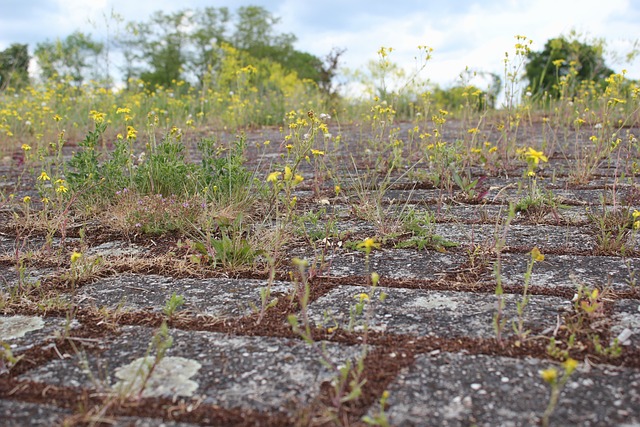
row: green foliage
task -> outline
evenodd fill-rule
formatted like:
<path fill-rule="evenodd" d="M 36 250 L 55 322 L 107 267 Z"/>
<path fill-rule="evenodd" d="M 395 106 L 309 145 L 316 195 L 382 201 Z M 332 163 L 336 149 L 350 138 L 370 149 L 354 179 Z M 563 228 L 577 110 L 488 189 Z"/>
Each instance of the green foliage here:
<path fill-rule="evenodd" d="M 615 72 L 605 65 L 603 54 L 603 42 L 597 40 L 590 43 L 578 41 L 576 33 L 572 33 L 569 37 L 562 36 L 548 40 L 543 50 L 539 52 L 531 51 L 527 54 L 528 62 L 525 67 L 525 73 L 532 93 L 538 95 L 547 93 L 554 98 L 559 98 L 564 89 L 569 96 L 573 95 L 582 81 L 593 81 L 599 83 Z M 564 85 L 569 85 L 565 90 Z"/>
<path fill-rule="evenodd" d="M 76 31 L 69 35 L 63 40 L 58 39 L 54 42 L 47 41 L 36 45 L 35 54 L 41 69 L 41 75 L 46 80 L 51 80 L 57 77 L 66 80 L 70 80 L 76 86 L 81 86 L 87 77 L 97 78 L 97 62 L 104 47 L 103 43 L 94 41 L 89 34 Z M 88 75 L 92 69 L 93 75 Z"/>
<path fill-rule="evenodd" d="M 472 85 L 458 85 L 447 88 L 442 88 L 436 85 L 431 93 L 431 100 L 436 107 L 454 112 L 462 109 L 466 107 L 474 111 L 482 111 L 488 107 L 493 107 L 495 103 L 495 95 L 491 95 Z"/>
<path fill-rule="evenodd" d="M 102 162 L 98 144 L 102 141 L 107 125 L 105 121 L 97 121 L 95 127 L 79 144 L 80 150 L 75 153 L 67 165 L 67 180 L 72 190 L 79 192 L 79 198 L 104 206 L 119 201 L 119 198 L 135 196 L 141 197 L 138 204 L 142 210 L 133 209 L 140 224 L 150 223 L 167 225 L 164 218 L 178 212 L 171 206 L 180 205 L 183 216 L 193 219 L 200 212 L 193 200 L 188 200 L 194 197 L 204 197 L 198 204 L 213 200 L 227 204 L 242 203 L 252 199 L 253 174 L 244 167 L 245 158 L 243 153 L 246 145 L 244 138 L 240 136 L 233 148 L 217 147 L 212 139 L 204 139 L 197 145 L 202 155 L 202 164 L 192 163 L 185 157 L 186 148 L 180 139 L 180 135 L 174 127 L 157 146 L 147 144 L 148 154 L 140 153 L 136 156 L 130 139 L 118 138 L 109 154 L 109 158 Z M 150 217 L 145 206 L 155 204 L 157 208 Z M 143 198 L 160 196 L 154 203 Z"/>
<path fill-rule="evenodd" d="M 0 91 L 11 87 L 15 89 L 20 89 L 29 84 L 29 78 L 28 69 L 30 58 L 27 45 L 14 43 L 8 48 L 0 52 Z"/>

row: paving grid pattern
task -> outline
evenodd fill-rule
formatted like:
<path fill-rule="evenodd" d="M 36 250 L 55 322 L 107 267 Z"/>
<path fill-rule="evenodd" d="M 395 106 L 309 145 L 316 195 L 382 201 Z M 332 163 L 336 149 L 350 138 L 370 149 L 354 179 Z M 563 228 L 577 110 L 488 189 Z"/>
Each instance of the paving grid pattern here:
<path fill-rule="evenodd" d="M 364 425 L 361 417 L 379 414 L 379 398 L 388 391 L 385 413 L 391 426 L 535 425 L 540 422 L 551 392 L 539 372 L 554 366 L 562 374 L 562 365 L 545 351 L 550 338 L 567 339 L 561 332 L 575 309 L 573 298 L 580 284 L 601 292 L 604 309 L 590 326 L 605 347 L 620 337 L 622 355 L 616 358 L 599 354 L 593 346 L 572 349 L 581 364 L 563 387 L 551 425 L 640 425 L 640 311 L 638 238 L 632 231 L 627 238 L 628 253 L 599 253 L 599 242 L 587 215 L 602 208 L 602 196 L 611 210 L 613 171 L 604 168 L 589 185 L 572 188 L 562 178 L 544 183 L 567 205 L 532 222 L 519 215 L 507 231 L 501 266 L 505 297 L 503 343 L 497 341 L 493 323 L 496 308 L 494 258 L 474 249 L 495 245 L 497 218 L 504 217 L 507 202 L 519 199 L 514 178 L 490 178 L 486 204 L 468 204 L 447 198 L 437 189 L 409 189 L 415 182 L 399 183 L 382 199 L 390 217 L 407 208 L 434 213 L 433 233 L 458 246 L 445 249 L 396 248 L 392 239 L 368 257 L 334 238 L 326 249 L 305 244 L 288 248 L 285 257 L 317 258 L 322 251 L 326 253 L 316 278 L 311 280 L 309 315 L 318 343 L 307 344 L 287 326 L 292 296 L 299 285 L 283 272 L 270 288 L 278 303 L 259 324 L 260 290 L 270 284 L 261 273 L 246 277 L 173 277 L 160 272 L 125 271 L 94 279 L 64 296 L 79 307 L 74 321 L 55 311 L 45 314 L 33 308 L 0 316 L 0 338 L 21 360 L 14 371 L 0 373 L 0 413 L 2 426 L 54 425 L 79 414 L 82 403 L 98 404 L 86 395 L 106 396 L 116 391 L 120 373 L 137 361 L 151 367 L 157 351 L 153 344 L 168 300 L 174 294 L 184 296 L 184 303 L 168 321 L 172 343 L 165 356 L 168 365 L 157 365 L 144 396 L 130 395 L 129 406 L 117 406 L 102 419 L 110 425 L 161 426 L 232 425 L 284 425 L 320 423 L 330 404 L 335 377 L 321 359 L 323 350 L 331 363 L 339 367 L 356 361 L 365 353 L 363 396 L 343 414 L 353 425 Z M 310 189 L 298 191 L 299 204 L 336 213 L 338 231 L 356 242 L 379 232 L 380 224 L 353 215 L 354 197 L 328 197 L 330 206 L 320 202 Z M 154 245 L 116 239 L 94 244 L 85 254 L 111 260 L 127 257 L 154 260 Z M 546 257 L 533 268 L 523 326 L 530 334 L 520 343 L 514 331 L 530 251 L 535 245 Z M 24 273 L 29 282 L 41 281 L 41 293 L 65 268 L 43 264 L 28 266 Z M 11 293 L 20 280 L 14 263 L 0 264 L 0 292 Z M 617 200 L 628 198 L 627 209 L 638 208 L 632 185 L 616 186 Z M 0 235 L 0 252 L 9 257 L 16 247 L 15 236 L 5 230 Z M 372 293 L 367 275 L 373 270 L 381 275 L 380 286 Z M 44 242 L 32 238 L 28 249 L 38 251 Z M 546 166 L 547 170 L 566 167 L 561 160 Z M 101 319 L 96 313 L 112 313 Z"/>

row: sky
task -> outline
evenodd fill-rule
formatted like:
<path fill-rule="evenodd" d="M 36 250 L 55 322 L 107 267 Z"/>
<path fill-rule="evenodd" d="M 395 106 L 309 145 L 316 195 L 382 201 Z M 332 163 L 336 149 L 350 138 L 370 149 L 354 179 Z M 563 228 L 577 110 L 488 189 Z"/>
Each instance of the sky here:
<path fill-rule="evenodd" d="M 389 58 L 410 72 L 415 69 L 419 45 L 433 47 L 433 53 L 420 77 L 443 86 L 455 84 L 464 68 L 503 75 L 505 52 L 514 53 L 515 35 L 524 35 L 533 41 L 532 50 L 542 50 L 547 40 L 576 30 L 589 38 L 605 38 L 608 50 L 622 57 L 633 49 L 633 42 L 640 38 L 640 0 L 486 0 L 482 1 L 462 0 L 328 0 L 312 1 L 292 0 L 210 1 L 198 0 L 43 0 L 0 0 L 0 51 L 13 43 L 28 43 L 32 53 L 36 43 L 65 37 L 76 30 L 92 33 L 95 39 L 101 39 L 109 15 L 113 11 L 123 16 L 125 21 L 144 22 L 153 11 L 173 12 L 178 10 L 226 6 L 232 11 L 241 6 L 255 5 L 262 6 L 281 19 L 276 31 L 297 36 L 296 48 L 323 58 L 333 47 L 347 49 L 342 58 L 342 66 L 354 70 L 365 68 L 368 61 L 377 59 L 377 52 L 381 46 L 394 48 Z M 640 60 L 630 63 L 608 56 L 608 65 L 616 71 L 627 69 L 629 78 L 640 79 Z M 115 23 L 110 22 L 111 32 L 116 32 Z"/>

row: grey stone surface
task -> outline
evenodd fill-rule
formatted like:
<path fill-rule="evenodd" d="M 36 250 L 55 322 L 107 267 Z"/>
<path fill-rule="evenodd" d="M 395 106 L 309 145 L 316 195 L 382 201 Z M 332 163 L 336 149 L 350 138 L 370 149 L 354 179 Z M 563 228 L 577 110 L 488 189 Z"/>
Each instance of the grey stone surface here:
<path fill-rule="evenodd" d="M 635 300 L 624 299 L 615 302 L 612 316 L 613 322 L 611 329 L 611 338 L 619 338 L 620 343 L 624 346 L 632 346 L 632 348 L 638 348 L 640 345 L 640 301 Z"/>
<path fill-rule="evenodd" d="M 420 336 L 436 336 L 448 338 L 461 337 L 494 337 L 493 317 L 496 312 L 497 300 L 495 295 L 460 292 L 405 289 L 378 287 L 373 296 L 365 305 L 361 315 L 350 315 L 356 304 L 362 300 L 363 293 L 367 293 L 370 288 L 357 286 L 339 286 L 310 305 L 309 312 L 314 322 L 327 328 L 336 327 L 347 329 L 362 330 L 363 322 L 368 321 L 370 329 L 395 334 L 408 334 Z M 556 297 L 532 296 L 524 311 L 524 329 L 543 330 L 556 325 L 558 315 L 571 307 L 571 302 Z M 513 334 L 512 322 L 517 321 L 516 301 L 520 300 L 521 296 L 504 294 L 505 304 L 504 317 L 507 321 L 504 332 L 507 336 Z M 387 295 L 383 302 L 379 301 L 379 295 L 383 292 Z"/>
<path fill-rule="evenodd" d="M 124 274 L 99 280 L 82 288 L 76 298 L 81 303 L 114 309 L 121 305 L 126 310 L 149 308 L 155 311 L 162 311 L 166 303 L 171 297 L 173 293 L 184 298 L 184 304 L 179 310 L 189 309 L 211 315 L 223 317 L 238 317 L 252 313 L 252 306 L 260 306 L 260 288 L 267 286 L 268 282 L 263 280 L 213 279 L 178 279 L 155 275 L 146 275 Z M 274 282 L 271 290 L 272 298 L 292 291 L 291 285 L 281 282 Z"/>
<path fill-rule="evenodd" d="M 106 242 L 94 247 L 89 248 L 84 255 L 91 256 L 99 256 L 107 258 L 114 257 L 129 257 L 139 255 L 147 251 L 146 249 L 132 243 L 121 241 L 113 241 L 109 242 Z"/>
<path fill-rule="evenodd" d="M 66 415 L 70 415 L 69 411 L 55 406 L 10 400 L 0 399 L 0 425 L 4 427 L 19 427 L 36 426 L 49 427 L 59 425 Z"/>
<path fill-rule="evenodd" d="M 596 243 L 595 238 L 587 233 L 581 227 L 548 225 L 544 226 L 513 224 L 507 230 L 505 242 L 508 247 L 532 248 L 537 246 L 541 251 L 550 250 L 568 250 L 583 251 L 594 250 Z M 435 233 L 464 247 L 479 245 L 490 247 L 495 243 L 497 237 L 504 235 L 504 229 L 495 225 L 483 224 L 436 224 Z"/>
<path fill-rule="evenodd" d="M 557 287 L 567 287 L 575 289 L 579 286 L 583 285 L 591 289 L 595 287 L 602 289 L 608 287 L 618 291 L 630 290 L 634 281 L 640 279 L 635 277 L 634 272 L 640 270 L 640 258 L 627 258 L 608 256 L 581 256 L 546 254 L 543 262 L 536 262 L 533 268 L 531 284 L 552 288 Z M 503 283 L 511 285 L 522 285 L 524 281 L 524 275 L 527 269 L 527 265 L 531 258 L 529 254 L 507 254 L 502 254 L 502 275 Z"/>
<path fill-rule="evenodd" d="M 554 366 L 552 362 L 529 358 L 525 359 L 445 353 L 431 355 L 422 355 L 417 358 L 414 365 L 402 372 L 389 387 L 389 408 L 387 412 L 391 425 L 398 426 L 436 425 L 441 426 L 526 426 L 537 425 L 548 403 L 550 394 L 549 386 L 540 377 L 541 370 Z M 588 369 L 580 367 L 572 374 L 561 393 L 558 405 L 551 418 L 551 426 L 588 426 L 631 425 L 640 423 L 640 372 L 632 369 L 621 369 L 605 365 Z M 557 367 L 559 374 L 563 372 L 562 367 Z"/>
<path fill-rule="evenodd" d="M 10 293 L 11 289 L 19 284 L 20 273 L 13 267 L 4 267 L 0 266 L 0 292 L 4 291 L 5 292 Z M 30 286 L 34 286 L 38 284 L 39 281 L 50 275 L 55 273 L 55 269 L 44 269 L 26 268 L 24 274 L 24 283 Z"/>
<path fill-rule="evenodd" d="M 442 278 L 447 270 L 453 270 L 460 266 L 466 259 L 463 255 L 451 252 L 447 253 L 441 253 L 433 250 L 423 251 L 412 249 L 390 249 L 384 248 L 380 250 L 372 250 L 369 259 L 369 270 L 367 270 L 364 252 L 358 251 L 341 250 L 333 254 L 328 255 L 325 260 L 326 269 L 323 271 L 323 275 L 338 277 L 347 277 L 357 275 L 361 276 L 374 271 L 382 276 L 395 279 L 411 279 L 434 280 Z M 297 254 L 301 257 L 305 259 L 305 254 Z M 314 259 L 307 256 L 306 259 Z"/>
<path fill-rule="evenodd" d="M 187 358 L 198 363 L 202 366 L 190 379 L 199 384 L 194 396 L 202 395 L 205 402 L 229 408 L 238 407 L 257 410 L 286 411 L 291 412 L 317 395 L 321 383 L 332 378 L 330 372 L 320 363 L 318 352 L 300 340 L 294 340 L 260 337 L 235 337 L 216 333 L 174 330 L 170 330 L 174 345 L 167 351 L 166 356 Z M 89 369 L 83 368 L 79 356 L 65 360 L 54 360 L 21 376 L 25 379 L 57 385 L 94 387 L 108 390 L 115 383 L 114 370 L 140 357 L 145 356 L 146 346 L 152 339 L 155 330 L 139 327 L 123 327 L 121 336 L 102 342 L 104 350 L 98 356 L 86 355 Z M 328 343 L 326 349 L 334 363 L 341 364 L 359 354 L 359 348 Z"/>
<path fill-rule="evenodd" d="M 12 352 L 18 354 L 36 346 L 43 344 L 46 340 L 55 338 L 64 334 L 67 327 L 70 332 L 79 326 L 78 322 L 74 320 L 67 324 L 67 319 L 57 318 L 44 318 L 37 316 L 29 316 L 18 315 L 14 316 L 0 316 L 0 340 L 9 344 Z"/>

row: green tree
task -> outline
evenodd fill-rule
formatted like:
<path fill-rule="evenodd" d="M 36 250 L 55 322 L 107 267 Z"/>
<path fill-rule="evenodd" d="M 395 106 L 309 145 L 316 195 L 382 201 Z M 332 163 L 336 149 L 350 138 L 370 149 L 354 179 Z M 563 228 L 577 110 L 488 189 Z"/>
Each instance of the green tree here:
<path fill-rule="evenodd" d="M 54 42 L 47 41 L 47 42 L 36 44 L 35 55 L 41 70 L 42 77 L 47 80 L 57 77 L 68 78 L 77 86 L 81 85 L 87 77 L 92 78 L 99 77 L 98 62 L 104 47 L 103 43 L 94 41 L 89 34 L 76 31 L 62 40 L 58 39 Z"/>
<path fill-rule="evenodd" d="M 293 33 L 279 33 L 274 30 L 280 20 L 264 8 L 257 6 L 239 7 L 236 12 L 237 20 L 234 33 L 231 37 L 231 41 L 235 48 L 248 52 L 250 56 L 259 59 L 266 58 L 281 64 L 285 69 L 296 72 L 299 78 L 312 80 L 318 84 L 326 76 L 323 61 L 319 58 L 311 54 L 296 50 L 292 45 L 298 40 Z"/>
<path fill-rule="evenodd" d="M 188 28 L 189 20 L 189 11 L 185 10 L 169 14 L 158 11 L 152 14 L 148 22 L 131 22 L 127 25 L 128 35 L 120 39 L 128 51 L 125 56 L 126 66 L 125 74 L 127 78 L 137 75 L 150 87 L 161 86 L 169 87 L 176 81 L 180 79 L 186 62 L 186 44 L 188 39 L 184 28 Z M 142 64 L 135 68 L 135 63 Z"/>
<path fill-rule="evenodd" d="M 214 70 L 219 66 L 221 58 L 221 46 L 226 40 L 226 28 L 230 19 L 230 12 L 225 6 L 217 9 L 213 7 L 208 7 L 201 11 L 196 11 L 193 16 L 192 21 L 193 30 L 189 37 L 191 48 L 187 69 L 196 77 L 199 86 L 203 85 L 205 76 L 210 70 Z"/>
<path fill-rule="evenodd" d="M 28 51 L 28 45 L 24 44 L 12 44 L 10 47 L 0 52 L 0 91 L 10 87 L 19 89 L 29 84 L 29 78 L 28 69 L 30 58 Z"/>
<path fill-rule="evenodd" d="M 560 82 L 564 79 L 569 85 L 569 93 L 573 93 L 581 81 L 601 82 L 614 72 L 605 63 L 603 55 L 603 41 L 595 41 L 590 44 L 578 40 L 576 33 L 571 33 L 569 37 L 562 36 L 548 40 L 545 45 L 543 50 L 539 52 L 531 51 L 528 56 L 528 61 L 525 67 L 526 76 L 532 93 L 539 96 L 546 92 L 557 99 L 561 94 Z"/>

